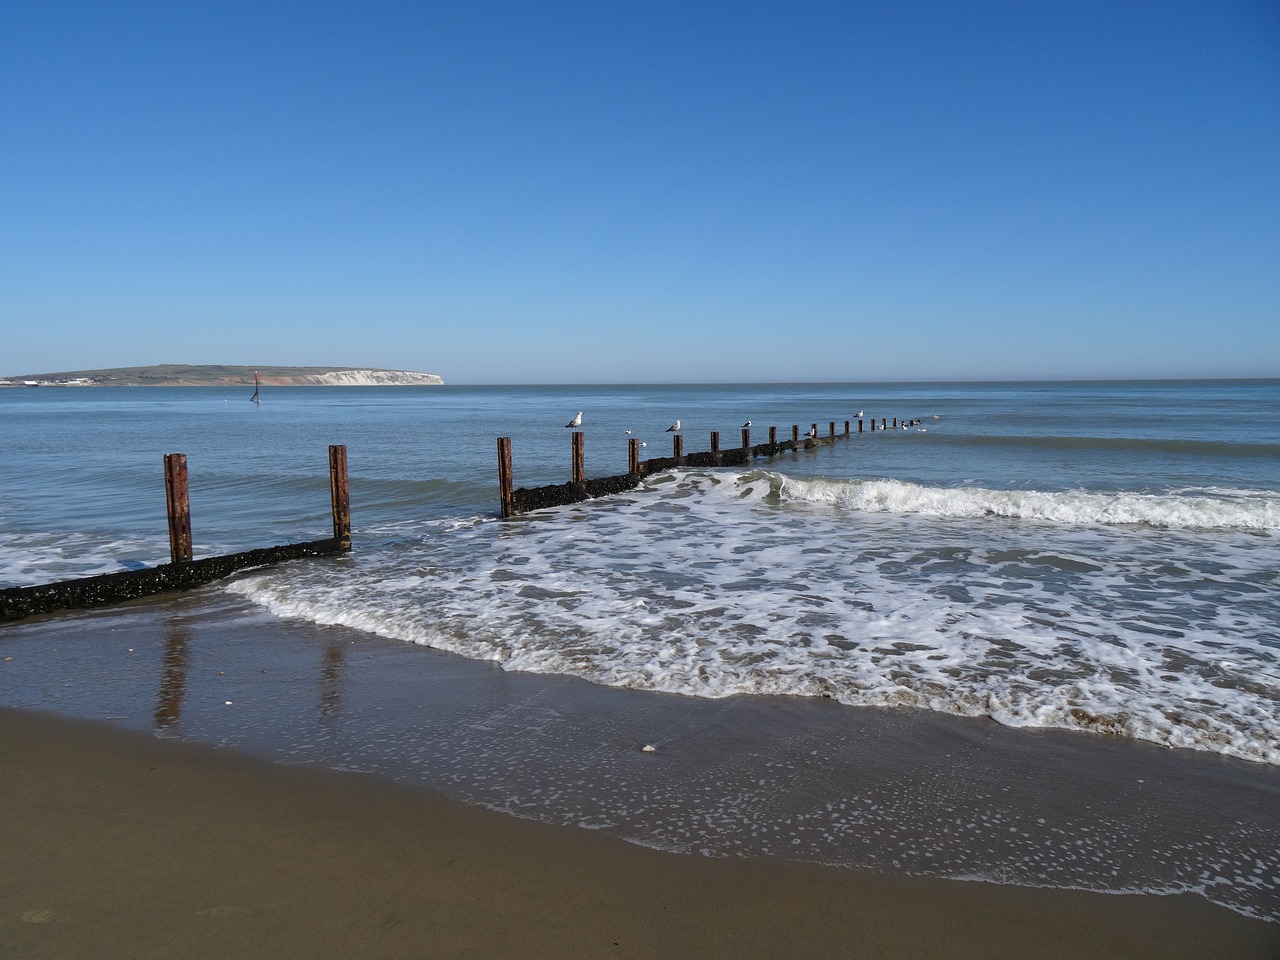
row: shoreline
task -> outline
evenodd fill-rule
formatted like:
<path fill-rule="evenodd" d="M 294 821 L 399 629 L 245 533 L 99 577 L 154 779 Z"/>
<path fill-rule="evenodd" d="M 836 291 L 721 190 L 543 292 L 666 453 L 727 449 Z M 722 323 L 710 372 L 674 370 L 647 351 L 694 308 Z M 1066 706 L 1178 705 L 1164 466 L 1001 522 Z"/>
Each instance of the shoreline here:
<path fill-rule="evenodd" d="M 3 799 L 0 850 L 35 844 L 5 875 L 0 940 L 70 937 L 69 946 L 16 957 L 110 956 L 72 941 L 83 932 L 32 933 L 72 905 L 101 936 L 159 937 L 158 924 L 194 936 L 231 937 L 223 955 L 254 955 L 252 945 L 276 936 L 262 956 L 289 957 L 285 942 L 311 943 L 311 926 L 339 922 L 377 940 L 370 916 L 394 916 L 421 938 L 436 896 L 490 938 L 493 912 L 546 938 L 530 953 L 515 929 L 478 947 L 456 938 L 444 956 L 574 955 L 581 938 L 610 936 L 638 956 L 848 955 L 848 943 L 868 943 L 866 956 L 1027 956 L 1027 937 L 1061 940 L 1062 948 L 1036 947 L 1043 956 L 1280 956 L 1280 900 L 1272 883 L 1280 768 L 1068 731 L 1010 729 L 988 720 L 792 697 L 699 698 L 605 687 L 572 677 L 526 673 L 351 629 L 277 618 L 226 590 L 205 589 L 97 610 L 31 618 L 0 630 L 0 757 L 16 787 Z M 537 847 L 520 878 L 508 874 L 508 851 L 468 847 L 470 899 L 459 903 L 437 857 L 438 844 L 492 837 Z M 187 891 L 153 923 L 111 892 L 118 861 L 158 904 L 171 884 Z M 575 866 L 545 889 L 533 866 L 567 859 Z M 243 929 L 199 932 L 212 916 L 243 920 Z M 408 939 L 382 954 L 352 947 L 345 956 L 413 955 Z M 376 858 L 362 848 L 370 822 L 381 823 Z M 650 886 L 629 900 L 633 877 L 651 872 Z M 328 904 L 322 921 L 302 916 L 316 898 Z M 259 912 L 235 900 L 244 877 Z M 129 933 L 111 926 L 107 913 L 129 916 Z M 720 940 L 699 939 L 702 921 L 721 930 Z M 215 876 L 206 865 L 239 858 Z M 594 939 L 581 955 L 608 952 Z M 194 955 L 157 946 L 154 955 Z"/>
<path fill-rule="evenodd" d="M 450 956 L 660 956 L 750 957 L 859 955 L 873 957 L 1270 957 L 1280 948 L 1280 925 L 1247 918 L 1191 895 L 1127 896 L 870 874 L 774 860 L 704 858 L 653 851 L 593 832 L 518 820 L 421 789 L 358 775 L 287 766 L 213 747 L 165 740 L 106 724 L 0 708 L 0 758 L 11 777 L 0 798 L 0 840 L 8 864 L 0 898 L 0 938 L 22 958 L 180 955 L 185 957 Z"/>

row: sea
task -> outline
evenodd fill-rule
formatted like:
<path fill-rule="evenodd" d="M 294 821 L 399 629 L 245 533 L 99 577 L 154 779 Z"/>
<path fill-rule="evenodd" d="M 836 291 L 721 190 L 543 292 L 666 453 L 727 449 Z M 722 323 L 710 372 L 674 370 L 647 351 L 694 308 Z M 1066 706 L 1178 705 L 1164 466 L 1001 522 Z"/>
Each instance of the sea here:
<path fill-rule="evenodd" d="M 0 587 L 36 584 L 168 562 L 163 454 L 186 453 L 196 557 L 329 537 L 328 445 L 347 445 L 354 547 L 349 555 L 254 570 L 177 597 L 0 626 L 0 705 L 84 715 L 303 762 L 418 782 L 515 815 L 611 832 L 629 841 L 696 856 L 779 856 L 848 868 L 1121 893 L 1196 893 L 1246 914 L 1280 921 L 1280 389 L 1280 380 L 330 387 L 252 388 L 8 388 L 0 391 Z M 509 436 L 517 488 L 570 480 L 572 419 L 581 411 L 588 477 L 625 474 L 629 439 L 643 442 L 642 457 L 670 457 L 677 418 L 685 452 L 740 446 L 745 422 L 753 444 L 816 427 L 836 441 L 740 466 L 659 470 L 627 493 L 502 519 L 496 439 Z M 185 679 L 199 631 L 250 679 L 233 695 L 211 679 L 189 678 L 179 723 L 156 705 L 156 686 L 173 680 L 173 623 L 184 623 L 181 664 Z M 323 658 L 321 696 L 301 648 Z"/>

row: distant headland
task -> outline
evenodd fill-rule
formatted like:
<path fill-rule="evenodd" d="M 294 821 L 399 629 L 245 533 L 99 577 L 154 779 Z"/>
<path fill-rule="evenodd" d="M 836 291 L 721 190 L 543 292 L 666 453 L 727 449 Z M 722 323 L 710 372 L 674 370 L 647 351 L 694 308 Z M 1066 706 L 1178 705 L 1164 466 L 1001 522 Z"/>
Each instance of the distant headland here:
<path fill-rule="evenodd" d="M 0 387 L 68 386 L 216 386 L 253 384 L 255 373 L 265 386 L 368 386 L 443 385 L 443 379 L 436 374 L 372 368 L 267 366 L 160 364 L 159 365 L 17 375 L 0 378 Z"/>

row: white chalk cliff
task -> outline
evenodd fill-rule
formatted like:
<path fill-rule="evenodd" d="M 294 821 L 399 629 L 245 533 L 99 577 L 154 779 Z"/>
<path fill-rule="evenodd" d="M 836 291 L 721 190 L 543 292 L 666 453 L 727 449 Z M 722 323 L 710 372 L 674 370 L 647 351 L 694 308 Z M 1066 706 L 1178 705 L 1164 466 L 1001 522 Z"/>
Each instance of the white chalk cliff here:
<path fill-rule="evenodd" d="M 375 369 L 347 369 L 326 372 L 297 378 L 301 382 L 310 382 L 318 385 L 335 386 L 442 385 L 443 381 L 439 375 L 407 371 L 399 371 Z"/>

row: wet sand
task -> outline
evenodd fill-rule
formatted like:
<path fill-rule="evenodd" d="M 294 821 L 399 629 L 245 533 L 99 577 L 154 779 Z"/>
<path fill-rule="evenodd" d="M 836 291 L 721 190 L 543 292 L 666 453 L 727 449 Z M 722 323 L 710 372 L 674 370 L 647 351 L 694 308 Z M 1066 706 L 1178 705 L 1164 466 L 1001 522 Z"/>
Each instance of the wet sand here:
<path fill-rule="evenodd" d="M 0 958 L 557 956 L 910 957 L 1280 957 L 1280 924 L 1247 917 L 1196 895 L 1108 895 L 1095 889 L 1187 890 L 1208 866 L 1239 881 L 1209 894 L 1277 917 L 1273 872 L 1280 770 L 1206 755 L 1060 732 L 1012 731 L 993 723 L 912 711 L 854 709 L 791 697 L 708 700 L 604 688 L 571 678 L 525 674 L 358 632 L 276 619 L 218 591 L 201 591 L 105 610 L 29 620 L 0 631 L 0 924 Z M 1001 877 L 1003 884 L 942 879 L 946 875 Z"/>
<path fill-rule="evenodd" d="M 588 831 L 517 820 L 425 791 L 357 775 L 281 766 L 227 751 L 50 715 L 0 709 L 0 757 L 7 783 L 0 795 L 0 940 L 10 958 L 399 957 L 964 957 L 1259 958 L 1280 956 L 1280 925 L 1245 918 L 1193 896 L 1121 896 L 874 875 L 766 860 L 708 859 L 655 852 Z"/>

